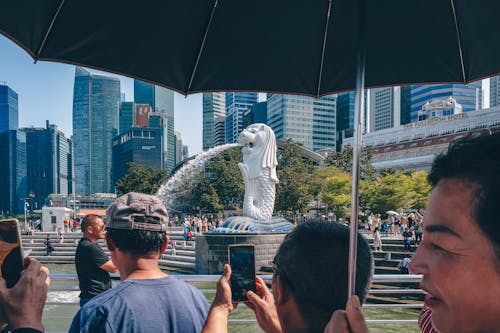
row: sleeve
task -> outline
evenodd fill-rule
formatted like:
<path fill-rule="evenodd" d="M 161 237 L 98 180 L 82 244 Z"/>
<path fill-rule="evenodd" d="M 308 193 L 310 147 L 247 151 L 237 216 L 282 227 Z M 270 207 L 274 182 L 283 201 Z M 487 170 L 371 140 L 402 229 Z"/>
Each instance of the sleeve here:
<path fill-rule="evenodd" d="M 107 317 L 100 307 L 99 309 L 94 306 L 87 307 L 88 302 L 83 308 L 81 308 L 75 316 L 68 332 L 69 333 L 104 332 L 112 332 L 107 322 Z"/>
<path fill-rule="evenodd" d="M 103 265 L 110 260 L 109 259 L 108 257 L 100 247 L 100 246 L 96 244 L 93 244 L 87 248 L 88 253 L 89 257 L 99 267 Z"/>

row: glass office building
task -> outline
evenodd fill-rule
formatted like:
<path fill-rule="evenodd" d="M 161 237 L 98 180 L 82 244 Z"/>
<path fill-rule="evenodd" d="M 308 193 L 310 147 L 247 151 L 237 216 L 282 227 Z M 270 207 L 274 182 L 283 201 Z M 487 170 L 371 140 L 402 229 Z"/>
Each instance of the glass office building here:
<path fill-rule="evenodd" d="M 0 164 L 0 212 L 2 215 L 15 214 L 20 214 L 24 212 L 24 202 L 21 198 L 26 198 L 28 194 L 27 192 L 26 135 L 24 132 L 17 130 L 9 130 L 0 133 L 0 159 L 3 161 Z"/>
<path fill-rule="evenodd" d="M 175 144 L 174 123 L 174 94 L 171 90 L 148 83 L 137 80 L 134 80 L 134 102 L 137 104 L 148 104 L 152 107 L 153 113 L 158 113 L 166 115 L 164 122 L 166 126 L 166 133 L 164 133 L 162 137 L 164 141 L 163 145 L 165 160 L 166 158 L 164 169 L 169 173 L 173 170 L 176 164 Z"/>
<path fill-rule="evenodd" d="M 56 125 L 50 124 L 47 120 L 45 128 L 25 128 L 21 129 L 26 133 L 27 167 L 27 179 L 28 193 L 34 196 L 31 200 L 34 209 L 41 209 L 46 197 L 51 194 L 61 194 L 66 195 L 72 193 L 72 143 L 71 139 L 65 137 L 64 133 L 59 130 Z"/>
<path fill-rule="evenodd" d="M 221 117 L 225 117 L 226 112 L 225 101 L 225 92 L 215 92 L 213 93 L 203 93 L 203 150 L 207 150 L 215 146 L 216 128 L 216 119 Z"/>
<path fill-rule="evenodd" d="M 114 183 L 112 177 L 112 140 L 118 133 L 119 126 L 118 121 L 120 102 L 120 80 L 116 78 L 93 74 L 81 67 L 76 67 L 74 87 L 73 108 L 74 171 L 76 187 L 76 193 L 80 195 L 90 195 L 94 193 L 114 193 Z"/>
<path fill-rule="evenodd" d="M 457 101 L 457 103 L 461 104 L 464 112 L 473 111 L 481 108 L 481 98 L 482 94 L 481 89 L 477 84 L 469 84 L 465 85 L 461 84 L 436 84 L 432 85 L 415 85 L 411 86 L 411 121 L 413 122 L 418 121 L 418 112 L 422 110 L 422 106 L 428 101 L 440 99 L 445 100 L 451 97 Z"/>
<path fill-rule="evenodd" d="M 239 134 L 243 129 L 243 115 L 246 110 L 254 104 L 258 102 L 258 94 L 251 92 L 226 92 L 226 120 L 225 129 L 226 139 L 226 143 L 233 143 L 237 142 Z"/>
<path fill-rule="evenodd" d="M 18 94 L 13 90 L 9 86 L 0 84 L 0 133 L 5 131 L 18 129 Z"/>
<path fill-rule="evenodd" d="M 336 147 L 336 116 L 337 96 L 329 96 L 318 99 L 306 96 L 275 94 L 267 94 L 267 116 L 268 124 L 274 131 L 277 139 L 291 139 L 296 142 L 302 143 L 304 147 L 315 151 L 326 149 L 334 151 Z"/>

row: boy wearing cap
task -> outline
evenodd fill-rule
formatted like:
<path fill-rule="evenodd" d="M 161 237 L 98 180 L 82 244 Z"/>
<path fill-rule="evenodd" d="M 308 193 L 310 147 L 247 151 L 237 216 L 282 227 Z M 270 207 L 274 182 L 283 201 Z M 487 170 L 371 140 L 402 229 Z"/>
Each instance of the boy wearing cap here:
<path fill-rule="evenodd" d="M 117 199 L 106 211 L 106 241 L 113 262 L 120 272 L 122 282 L 116 287 L 105 292 L 94 298 L 81 308 L 74 318 L 69 332 L 201 332 L 208 310 L 208 304 L 202 293 L 190 285 L 164 273 L 158 266 L 158 259 L 168 243 L 166 232 L 168 214 L 162 202 L 154 196 L 131 192 Z"/>

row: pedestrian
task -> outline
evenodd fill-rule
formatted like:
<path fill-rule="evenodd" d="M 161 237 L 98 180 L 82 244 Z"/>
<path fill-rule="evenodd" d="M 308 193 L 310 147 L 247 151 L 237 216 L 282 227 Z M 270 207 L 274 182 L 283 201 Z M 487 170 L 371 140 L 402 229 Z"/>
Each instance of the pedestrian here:
<path fill-rule="evenodd" d="M 65 218 L 63 223 L 64 225 L 64 232 L 69 232 L 69 219 L 67 218 Z"/>
<path fill-rule="evenodd" d="M 413 235 L 412 231 L 407 227 L 403 233 L 404 247 L 405 254 L 411 252 L 411 243 Z"/>
<path fill-rule="evenodd" d="M 54 250 L 54 247 L 52 246 L 51 239 L 49 234 L 47 234 L 46 241 L 45 240 L 46 249 L 46 253 L 49 257 Z"/>
<path fill-rule="evenodd" d="M 379 251 L 382 252 L 382 242 L 380 233 L 378 227 L 375 227 L 373 233 L 373 245 L 376 253 L 377 252 Z"/>
<path fill-rule="evenodd" d="M 168 214 L 162 202 L 154 196 L 138 193 L 128 193 L 111 204 L 106 211 L 106 243 L 112 258 L 120 272 L 121 283 L 117 286 L 98 295 L 82 307 L 73 319 L 69 332 L 119 332 L 124 333 L 147 332 L 164 333 L 201 332 L 206 318 L 209 306 L 202 292 L 192 286 L 161 270 L 158 263 L 159 258 L 166 249 L 169 239 L 166 233 Z"/>
<path fill-rule="evenodd" d="M 64 241 L 63 231 L 61 227 L 58 227 L 57 230 L 57 235 L 59 243 L 62 244 Z"/>
<path fill-rule="evenodd" d="M 83 218 L 82 225 L 83 236 L 78 244 L 75 256 L 75 262 L 76 270 L 78 275 L 80 292 L 80 306 L 83 306 L 94 297 L 111 288 L 111 279 L 109 273 L 114 273 L 118 271 L 113 263 L 104 252 L 101 247 L 97 242 L 105 237 L 105 228 L 103 220 L 100 216 L 93 214 L 88 214 Z"/>
<path fill-rule="evenodd" d="M 78 230 L 78 221 L 77 219 L 73 219 L 72 224 L 72 232 L 77 232 Z"/>

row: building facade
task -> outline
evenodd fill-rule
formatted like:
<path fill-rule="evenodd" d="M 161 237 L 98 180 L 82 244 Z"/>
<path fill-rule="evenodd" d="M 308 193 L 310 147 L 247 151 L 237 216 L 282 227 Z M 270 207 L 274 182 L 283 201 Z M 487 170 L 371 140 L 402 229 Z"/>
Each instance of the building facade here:
<path fill-rule="evenodd" d="M 461 84 L 435 84 L 431 85 L 415 85 L 411 86 L 411 122 L 418 121 L 418 113 L 422 108 L 423 105 L 429 101 L 435 99 L 446 99 L 450 97 L 454 98 L 458 103 L 462 105 L 463 112 L 473 111 L 481 108 L 481 102 L 482 90 L 478 84 L 469 84 L 465 85 Z"/>
<path fill-rule="evenodd" d="M 164 141 L 163 146 L 165 159 L 164 168 L 169 173 L 174 168 L 176 163 L 175 148 L 174 119 L 174 94 L 171 90 L 148 83 L 137 80 L 134 80 L 134 102 L 137 104 L 149 104 L 152 108 L 153 113 L 166 115 L 164 116 L 163 121 L 166 131 L 162 136 Z"/>
<path fill-rule="evenodd" d="M 329 96 L 318 99 L 305 96 L 277 94 L 267 94 L 267 116 L 268 124 L 274 131 L 277 139 L 285 140 L 290 139 L 296 142 L 302 143 L 304 147 L 315 151 L 328 149 L 334 151 L 336 148 L 336 116 L 337 96 Z"/>
<path fill-rule="evenodd" d="M 259 123 L 267 124 L 268 123 L 267 114 L 267 101 L 262 101 L 264 102 L 259 102 L 255 104 L 244 112 L 243 117 L 243 128 L 245 128 L 252 124 Z"/>
<path fill-rule="evenodd" d="M 239 134 L 243 129 L 243 115 L 246 110 L 254 104 L 258 102 L 258 94 L 251 92 L 226 92 L 226 108 L 225 129 L 226 143 L 233 143 L 237 142 Z"/>
<path fill-rule="evenodd" d="M 118 121 L 120 101 L 120 79 L 93 74 L 81 67 L 76 67 L 74 87 L 73 108 L 74 171 L 77 194 L 88 195 L 95 193 L 101 193 L 114 192 L 114 184 L 112 174 L 112 145 L 113 139 L 118 133 L 119 125 Z"/>
<path fill-rule="evenodd" d="M 26 133 L 18 130 L 8 130 L 0 133 L 0 159 L 3 161 L 0 164 L 0 190 L 2 194 L 0 196 L 0 211 L 2 215 L 15 214 L 19 214 L 24 212 L 24 202 L 22 199 L 28 197 L 27 186 Z"/>
<path fill-rule="evenodd" d="M 226 109 L 225 92 L 215 92 L 213 93 L 203 93 L 203 150 L 207 150 L 215 146 L 216 136 L 216 119 L 225 119 Z"/>
<path fill-rule="evenodd" d="M 34 205 L 33 209 L 41 209 L 46 197 L 50 194 L 61 194 L 66 195 L 72 193 L 72 182 L 73 178 L 72 173 L 72 141 L 59 131 L 56 125 L 50 124 L 47 120 L 45 128 L 25 128 L 21 129 L 26 133 L 27 167 L 27 188 L 28 192 L 32 198 L 30 202 Z"/>
<path fill-rule="evenodd" d="M 493 108 L 434 117 L 424 120 L 365 134 L 363 138 L 363 146 L 371 146 L 374 150 L 372 164 L 378 170 L 389 168 L 417 170 L 428 170 L 437 154 L 444 152 L 450 143 L 457 139 L 472 135 L 488 135 L 493 132 L 500 131 L 500 105 Z M 353 138 L 347 138 L 344 144 L 353 145 Z"/>
<path fill-rule="evenodd" d="M 0 84 L 0 133 L 6 131 L 13 130 L 17 130 L 19 126 L 18 121 L 18 94 L 13 90 L 9 86 Z"/>
<path fill-rule="evenodd" d="M 115 184 L 120 179 L 128 172 L 128 163 L 132 162 L 147 168 L 151 167 L 160 170 L 162 167 L 162 146 L 163 140 L 162 135 L 162 131 L 160 127 L 155 128 L 149 127 L 145 128 L 141 127 L 133 127 L 128 131 L 121 134 L 114 138 L 113 143 L 113 180 Z"/>

